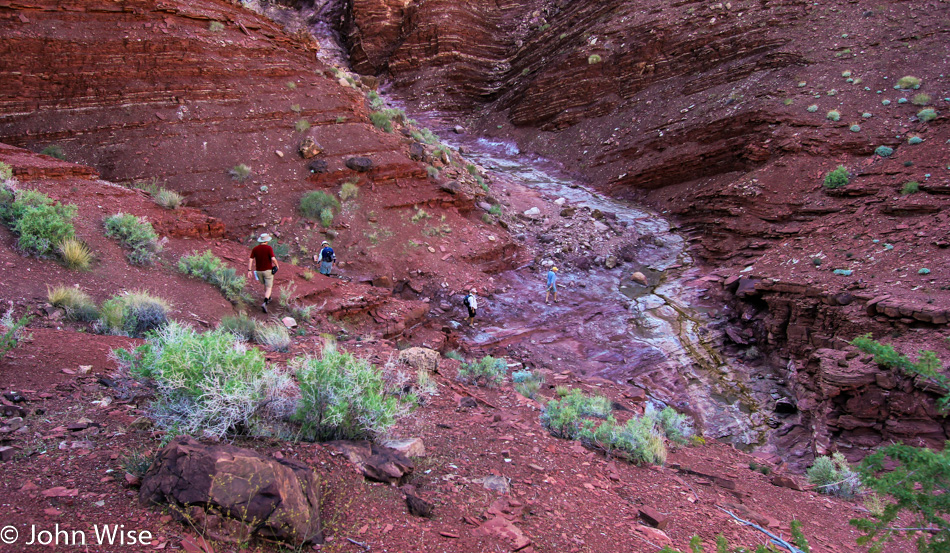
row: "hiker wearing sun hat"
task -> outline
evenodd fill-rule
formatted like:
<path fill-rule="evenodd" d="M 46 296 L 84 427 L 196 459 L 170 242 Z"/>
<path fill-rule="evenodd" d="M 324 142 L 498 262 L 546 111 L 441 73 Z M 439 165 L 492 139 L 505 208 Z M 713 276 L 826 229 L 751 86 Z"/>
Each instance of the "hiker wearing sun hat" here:
<path fill-rule="evenodd" d="M 322 243 L 322 248 L 319 255 L 320 261 L 320 273 L 327 276 L 331 274 L 333 262 L 336 262 L 335 254 L 328 241 L 324 240 Z"/>
<path fill-rule="evenodd" d="M 263 233 L 257 239 L 258 245 L 252 249 L 249 257 L 248 268 L 248 274 L 252 276 L 263 284 L 265 288 L 264 299 L 261 305 L 263 312 L 267 314 L 267 306 L 270 300 L 274 279 L 274 275 L 278 270 L 278 264 L 272 247 L 268 244 L 273 238 L 267 233 Z"/>
<path fill-rule="evenodd" d="M 547 286 L 545 298 L 545 303 L 548 304 L 549 293 L 553 292 L 554 301 L 557 303 L 558 302 L 557 295 L 557 284 L 556 286 L 558 267 L 551 267 L 547 274 Z"/>
<path fill-rule="evenodd" d="M 463 299 L 463 305 L 465 305 L 468 311 L 468 321 L 470 326 L 474 324 L 474 319 L 476 315 L 478 307 L 476 293 L 476 289 L 472 288 L 469 292 Z"/>

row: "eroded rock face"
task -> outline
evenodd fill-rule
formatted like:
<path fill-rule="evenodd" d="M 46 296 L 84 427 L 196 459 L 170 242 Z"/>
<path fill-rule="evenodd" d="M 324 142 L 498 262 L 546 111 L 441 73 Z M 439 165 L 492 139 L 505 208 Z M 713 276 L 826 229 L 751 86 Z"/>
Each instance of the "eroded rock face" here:
<path fill-rule="evenodd" d="M 216 538 L 229 541 L 242 541 L 253 534 L 264 538 L 281 540 L 296 544 L 322 542 L 319 483 L 313 469 L 300 463 L 284 459 L 273 459 L 253 451 L 229 445 L 205 445 L 189 437 L 178 437 L 160 451 L 142 481 L 139 500 L 148 504 L 170 504 L 174 514 L 200 520 Z"/>

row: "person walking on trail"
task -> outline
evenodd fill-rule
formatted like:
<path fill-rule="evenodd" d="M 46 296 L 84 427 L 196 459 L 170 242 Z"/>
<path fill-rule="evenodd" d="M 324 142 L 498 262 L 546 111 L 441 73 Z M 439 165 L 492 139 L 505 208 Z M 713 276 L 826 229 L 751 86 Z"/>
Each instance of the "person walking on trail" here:
<path fill-rule="evenodd" d="M 333 264 L 336 260 L 334 252 L 327 241 L 322 241 L 322 248 L 319 255 L 320 259 L 320 267 L 319 272 L 324 275 L 330 276 Z"/>
<path fill-rule="evenodd" d="M 547 286 L 545 298 L 545 303 L 548 304 L 549 295 L 553 292 L 554 302 L 556 303 L 558 302 L 557 295 L 557 274 L 558 270 L 557 267 L 552 267 L 547 274 Z"/>
<path fill-rule="evenodd" d="M 472 288 L 468 294 L 463 299 L 463 303 L 466 307 L 468 312 L 468 321 L 470 326 L 474 326 L 474 319 L 477 313 L 478 304 L 477 306 L 476 288 Z"/>
<path fill-rule="evenodd" d="M 251 250 L 248 265 L 248 273 L 264 285 L 265 289 L 263 302 L 261 306 L 264 313 L 267 313 L 267 306 L 270 301 L 274 280 L 274 276 L 279 269 L 273 248 L 268 243 L 273 239 L 268 233 L 262 233 L 258 239 L 258 245 Z"/>

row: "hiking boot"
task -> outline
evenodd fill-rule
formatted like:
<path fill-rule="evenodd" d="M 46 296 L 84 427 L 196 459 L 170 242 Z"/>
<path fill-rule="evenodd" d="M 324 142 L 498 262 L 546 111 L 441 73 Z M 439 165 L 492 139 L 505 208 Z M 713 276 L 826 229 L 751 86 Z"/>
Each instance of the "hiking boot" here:
<path fill-rule="evenodd" d="M 265 302 L 261 304 L 261 307 L 264 314 L 268 313 L 267 308 L 267 303 L 265 300 Z"/>

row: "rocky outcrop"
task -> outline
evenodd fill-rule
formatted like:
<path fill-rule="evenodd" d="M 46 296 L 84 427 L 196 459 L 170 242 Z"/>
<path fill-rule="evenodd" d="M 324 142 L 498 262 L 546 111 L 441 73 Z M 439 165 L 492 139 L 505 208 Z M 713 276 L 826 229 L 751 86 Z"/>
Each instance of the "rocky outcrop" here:
<path fill-rule="evenodd" d="M 145 504 L 169 504 L 173 514 L 191 521 L 215 539 L 245 543 L 250 536 L 287 541 L 298 546 L 312 542 L 322 542 L 320 515 L 320 484 L 312 468 L 290 460 L 269 458 L 259 453 L 229 445 L 204 445 L 189 437 L 178 437 L 160 451 L 142 480 L 140 499 Z"/>

